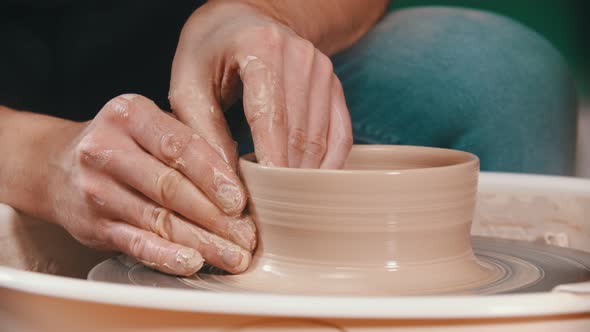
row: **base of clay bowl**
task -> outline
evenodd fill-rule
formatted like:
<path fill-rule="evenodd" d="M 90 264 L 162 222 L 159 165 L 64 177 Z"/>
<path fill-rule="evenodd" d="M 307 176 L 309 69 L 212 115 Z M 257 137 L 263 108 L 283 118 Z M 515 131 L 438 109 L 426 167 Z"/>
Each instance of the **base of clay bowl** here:
<path fill-rule="evenodd" d="M 327 294 L 427 294 L 456 292 L 475 288 L 492 282 L 503 275 L 498 268 L 478 261 L 473 254 L 470 239 L 470 229 L 474 211 L 480 160 L 476 156 L 462 151 L 424 147 L 367 145 L 354 146 L 343 170 L 296 169 L 268 167 L 257 164 L 252 154 L 240 158 L 241 175 L 250 195 L 249 210 L 258 227 L 260 243 L 250 269 L 239 277 L 225 276 L 224 282 L 242 289 L 259 290 L 272 288 L 276 292 Z"/>
<path fill-rule="evenodd" d="M 384 297 L 400 295 L 481 295 L 536 292 L 549 292 L 559 285 L 579 283 L 590 280 L 590 254 L 586 252 L 535 243 L 476 236 L 472 238 L 475 255 L 480 262 L 501 272 L 501 277 L 486 284 L 477 281 L 477 285 L 467 283 L 446 289 L 432 288 L 432 281 L 438 275 L 428 275 L 415 271 L 415 283 L 422 281 L 424 284 L 412 289 L 404 289 L 396 276 L 396 272 L 391 272 L 387 275 L 379 275 L 378 285 L 370 275 L 367 280 L 341 278 L 335 278 L 333 274 L 339 270 L 332 269 L 331 274 L 320 280 L 310 279 L 309 275 L 295 274 L 271 277 L 267 274 L 257 274 L 258 269 L 253 269 L 248 273 L 237 275 L 231 275 L 207 265 L 195 275 L 188 278 L 181 278 L 169 275 L 150 269 L 139 262 L 126 256 L 121 256 L 104 261 L 93 268 L 88 275 L 89 280 L 155 287 L 231 293 L 303 295 L 320 296 L 373 296 Z"/>
<path fill-rule="evenodd" d="M 218 275 L 214 273 L 202 273 L 195 277 L 183 280 L 189 284 L 217 291 L 247 291 L 269 293 L 313 295 L 355 295 L 374 296 L 444 294 L 471 294 L 476 290 L 493 284 L 506 275 L 498 266 L 479 262 L 474 256 L 470 255 L 450 262 L 434 262 L 430 264 L 410 266 L 397 270 L 393 266 L 388 270 L 383 268 L 367 267 L 363 269 L 355 269 L 336 266 L 310 266 L 302 263 L 286 262 L 266 257 L 258 258 L 250 270 L 240 275 Z"/>

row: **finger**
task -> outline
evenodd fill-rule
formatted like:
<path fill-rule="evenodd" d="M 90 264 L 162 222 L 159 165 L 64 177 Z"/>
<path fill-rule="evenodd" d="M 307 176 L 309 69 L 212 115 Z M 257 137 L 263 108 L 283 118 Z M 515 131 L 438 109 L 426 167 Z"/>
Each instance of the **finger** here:
<path fill-rule="evenodd" d="M 341 83 L 337 77 L 333 74 L 332 81 L 332 86 L 330 114 L 330 120 L 328 132 L 328 140 L 326 153 L 320 167 L 330 169 L 338 169 L 343 167 L 345 162 L 352 147 L 353 141 L 353 137 L 350 117 Z"/>
<path fill-rule="evenodd" d="M 106 234 L 113 246 L 122 252 L 139 260 L 147 266 L 156 269 L 165 273 L 186 276 L 190 276 L 199 270 L 202 266 L 204 261 L 200 254 L 195 250 L 166 240 L 153 233 L 137 228 L 123 222 L 117 222 L 113 221 L 106 226 Z"/>
<path fill-rule="evenodd" d="M 153 102 L 146 98 L 138 95 L 124 95 L 116 98 L 107 104 L 105 108 L 114 108 L 123 109 L 125 113 L 124 121 L 120 121 L 135 141 L 144 149 L 170 167 L 177 169 L 187 177 L 211 200 L 224 212 L 231 215 L 236 215 L 240 214 L 246 203 L 245 191 L 238 177 L 228 164 L 223 161 L 207 142 L 185 125 L 166 115 Z M 112 115 L 106 119 L 118 122 L 117 116 Z"/>
<path fill-rule="evenodd" d="M 333 69 L 332 64 L 329 58 L 320 52 L 316 50 L 312 71 L 312 78 L 310 82 L 310 86 L 309 113 L 307 126 L 308 130 L 303 154 L 300 166 L 302 168 L 317 168 L 319 167 L 327 149 L 327 137 L 330 118 L 331 88 Z"/>
<path fill-rule="evenodd" d="M 209 143 L 219 156 L 235 170 L 237 170 L 237 162 L 238 156 L 236 143 L 232 137 L 225 119 L 219 98 L 215 93 L 214 87 L 207 75 L 209 68 L 202 69 L 196 64 L 194 54 L 185 52 L 177 52 L 172 68 L 172 73 L 169 94 L 169 100 L 171 107 L 178 119 L 191 128 L 200 136 Z"/>
<path fill-rule="evenodd" d="M 247 56 L 238 59 L 241 77 L 243 82 L 243 101 L 245 114 L 251 130 L 256 155 L 259 163 L 270 166 L 288 166 L 287 157 L 287 131 L 285 103 L 283 88 L 283 78 L 280 69 L 282 65 L 281 54 L 272 54 L 263 48 L 264 58 L 273 60 L 264 60 L 256 56 Z M 271 49 L 283 53 L 277 47 Z"/>
<path fill-rule="evenodd" d="M 180 216 L 175 214 L 169 210 L 141 200 L 128 200 L 129 207 L 128 210 L 119 210 L 122 214 L 122 218 L 134 226 L 151 232 L 171 242 L 180 244 L 198 251 L 199 253 L 208 263 L 231 273 L 238 273 L 242 272 L 249 266 L 251 259 L 251 253 L 239 246 L 214 234 L 208 232 Z"/>
<path fill-rule="evenodd" d="M 296 39 L 298 41 L 286 44 L 284 73 L 285 98 L 287 114 L 288 132 L 288 163 L 289 167 L 299 167 L 305 147 L 307 132 L 307 125 L 309 101 L 309 86 L 315 51 L 315 47 L 309 41 L 302 39 Z"/>
<path fill-rule="evenodd" d="M 151 231 L 172 242 L 196 249 L 208 263 L 231 273 L 239 273 L 245 271 L 251 261 L 251 255 L 248 251 L 233 243 L 203 229 L 166 209 L 157 207 L 144 209 L 144 216 L 139 220 L 135 221 L 139 223 L 138 227 L 149 227 Z"/>
<path fill-rule="evenodd" d="M 187 178 L 175 169 L 166 166 L 158 160 L 135 147 L 136 149 L 129 148 L 125 150 L 111 150 L 110 159 L 107 163 L 100 165 L 103 172 L 139 191 L 157 205 L 175 211 L 210 231 L 239 245 L 247 250 L 252 251 L 256 245 L 256 233 L 254 224 L 250 217 L 246 216 L 231 217 L 226 215 L 221 211 Z M 127 219 L 139 220 L 142 215 L 144 209 L 156 206 L 138 198 L 136 193 L 116 182 L 105 178 L 100 186 L 94 193 L 102 202 L 109 201 L 100 209 L 111 211 L 117 219 Z M 89 162 L 89 166 L 96 167 L 97 163 Z M 144 229 L 149 230 L 154 228 L 150 226 Z"/>
<path fill-rule="evenodd" d="M 112 218 L 124 221 L 140 229 L 151 232 L 168 241 L 179 244 L 196 250 L 207 262 L 231 273 L 238 273 L 244 271 L 248 266 L 252 258 L 248 251 L 233 243 L 209 232 L 193 224 L 189 221 L 165 208 L 161 207 L 138 195 L 131 193 L 123 187 L 116 185 L 109 185 L 108 195 L 102 195 L 100 208 L 103 213 L 110 214 Z"/>

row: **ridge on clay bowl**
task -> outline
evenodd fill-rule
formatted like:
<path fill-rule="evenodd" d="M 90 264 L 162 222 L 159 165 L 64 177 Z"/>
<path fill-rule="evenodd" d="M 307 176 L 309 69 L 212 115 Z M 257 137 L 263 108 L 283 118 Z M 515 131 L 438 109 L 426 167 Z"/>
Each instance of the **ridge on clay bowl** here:
<path fill-rule="evenodd" d="M 240 158 L 241 175 L 250 195 L 249 210 L 257 225 L 259 236 L 259 244 L 250 269 L 241 275 L 219 276 L 227 286 L 256 291 L 298 294 L 367 295 L 396 295 L 454 293 L 463 293 L 496 280 L 501 276 L 499 270 L 478 261 L 473 253 L 470 240 L 470 229 L 474 213 L 480 160 L 474 155 L 460 151 L 427 147 L 367 145 L 354 146 L 343 170 L 299 169 L 268 167 L 257 164 L 253 153 Z"/>

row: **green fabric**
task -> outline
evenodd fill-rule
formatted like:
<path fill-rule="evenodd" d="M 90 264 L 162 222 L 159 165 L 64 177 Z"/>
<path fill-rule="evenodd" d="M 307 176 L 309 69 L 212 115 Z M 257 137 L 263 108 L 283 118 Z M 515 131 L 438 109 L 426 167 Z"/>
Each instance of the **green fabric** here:
<path fill-rule="evenodd" d="M 458 6 L 491 11 L 515 19 L 539 33 L 550 41 L 565 57 L 568 63 L 572 68 L 579 93 L 590 98 L 590 50 L 587 33 L 590 29 L 590 20 L 586 19 L 590 11 L 590 1 L 584 0 L 519 0 L 501 1 L 479 0 L 392 0 L 389 7 L 389 11 L 416 6 Z"/>

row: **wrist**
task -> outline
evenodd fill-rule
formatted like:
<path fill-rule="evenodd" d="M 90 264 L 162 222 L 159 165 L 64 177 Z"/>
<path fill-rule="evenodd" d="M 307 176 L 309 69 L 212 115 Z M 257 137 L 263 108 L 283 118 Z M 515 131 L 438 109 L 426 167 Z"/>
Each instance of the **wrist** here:
<path fill-rule="evenodd" d="M 316 20 L 310 20 L 305 14 L 304 8 L 296 3 L 294 7 L 289 1 L 255 0 L 209 0 L 208 3 L 215 6 L 244 6 L 244 8 L 249 8 L 291 29 L 299 36 L 311 42 L 316 45 L 320 42 L 321 36 L 321 29 Z"/>
<path fill-rule="evenodd" d="M 386 10 L 389 0 L 360 1 L 356 0 L 315 0 L 304 1 L 268 0 L 209 0 L 209 5 L 213 6 L 228 7 L 240 8 L 239 15 L 243 14 L 244 8 L 250 8 L 267 17 L 288 27 L 301 37 L 313 43 L 315 47 L 328 56 L 332 55 L 350 46 L 370 29 Z"/>
<path fill-rule="evenodd" d="M 70 121 L 32 113 L 2 109 L 0 113 L 2 120 L 0 142 L 0 153 L 5 156 L 12 156 L 1 161 L 0 176 L 0 201 L 28 214 L 51 220 L 54 197 L 49 189 L 49 185 L 54 179 L 53 170 L 56 158 L 60 155 L 59 150 L 67 146 L 66 136 L 79 124 Z"/>

